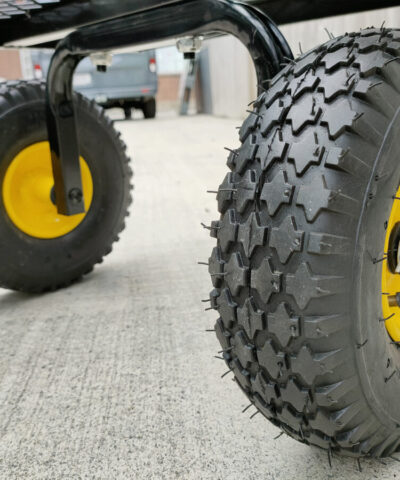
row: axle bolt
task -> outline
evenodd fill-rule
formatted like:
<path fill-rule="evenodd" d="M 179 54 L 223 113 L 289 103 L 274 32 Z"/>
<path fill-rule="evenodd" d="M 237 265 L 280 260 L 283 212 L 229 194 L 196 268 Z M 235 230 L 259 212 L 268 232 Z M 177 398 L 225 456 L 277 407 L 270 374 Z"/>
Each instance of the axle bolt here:
<path fill-rule="evenodd" d="M 394 295 L 392 295 L 388 297 L 389 306 L 394 307 L 400 307 L 400 292 L 398 292 Z"/>
<path fill-rule="evenodd" d="M 81 190 L 78 188 L 74 188 L 70 190 L 68 195 L 73 204 L 77 204 L 82 202 L 83 195 Z"/>

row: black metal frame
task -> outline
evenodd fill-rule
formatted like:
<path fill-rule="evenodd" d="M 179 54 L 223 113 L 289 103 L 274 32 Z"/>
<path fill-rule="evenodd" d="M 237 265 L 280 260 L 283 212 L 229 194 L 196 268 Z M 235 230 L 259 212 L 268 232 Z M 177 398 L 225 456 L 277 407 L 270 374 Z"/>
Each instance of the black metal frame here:
<path fill-rule="evenodd" d="M 25 45 L 41 45 L 42 39 L 34 37 L 49 33 L 53 34 L 59 32 L 58 40 L 65 36 L 60 31 L 64 29 L 76 28 L 93 23 L 121 16 L 140 12 L 174 3 L 179 3 L 180 0 L 46 0 L 46 2 L 30 2 L 27 6 L 18 0 L 9 0 L 0 4 L 0 45 L 13 43 L 23 40 Z M 398 0 L 240 0 L 244 3 L 255 6 L 269 15 L 278 24 L 288 23 L 372 9 L 389 7 L 399 5 Z M 52 39 L 48 45 L 56 46 L 56 42 Z"/>
<path fill-rule="evenodd" d="M 179 37 L 215 33 L 225 33 L 234 35 L 246 46 L 254 62 L 259 86 L 279 71 L 282 63 L 293 57 L 290 48 L 274 23 L 263 13 L 252 7 L 227 0 L 183 0 L 156 8 L 83 27 L 73 32 L 58 44 L 49 67 L 47 82 L 47 121 L 55 185 L 55 195 L 59 214 L 70 215 L 84 212 L 84 206 L 80 171 L 76 121 L 72 99 L 72 79 L 74 71 L 80 60 L 96 51 L 105 51 L 119 47 L 138 45 Z"/>

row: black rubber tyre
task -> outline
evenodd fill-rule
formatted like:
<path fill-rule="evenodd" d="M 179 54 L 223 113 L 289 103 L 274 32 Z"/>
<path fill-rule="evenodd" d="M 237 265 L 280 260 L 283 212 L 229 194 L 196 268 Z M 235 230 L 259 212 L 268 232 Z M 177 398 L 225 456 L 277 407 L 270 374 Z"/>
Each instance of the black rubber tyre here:
<path fill-rule="evenodd" d="M 400 180 L 400 30 L 368 29 L 358 33 L 341 36 L 301 56 L 273 79 L 268 90 L 259 97 L 240 130 L 241 147 L 231 152 L 227 163 L 231 170 L 220 187 L 217 197 L 221 220 L 212 223 L 211 234 L 219 240 L 209 260 L 209 269 L 215 289 L 211 293 L 211 305 L 220 315 L 215 327 L 225 359 L 237 382 L 255 407 L 286 433 L 302 442 L 344 455 L 383 457 L 400 450 L 400 352 L 387 333 L 382 316 L 381 275 L 386 223 Z"/>
<path fill-rule="evenodd" d="M 90 169 L 93 182 L 93 198 L 90 208 L 82 222 L 71 232 L 58 238 L 46 239 L 36 238 L 26 234 L 16 227 L 7 214 L 1 194 L 0 203 L 0 287 L 29 292 L 41 292 L 65 286 L 76 280 L 93 269 L 94 264 L 101 262 L 103 257 L 111 251 L 113 242 L 118 241 L 118 236 L 124 227 L 124 221 L 131 199 L 130 192 L 131 188 L 130 181 L 132 174 L 125 151 L 125 146 L 114 129 L 111 121 L 104 115 L 104 111 L 95 102 L 89 101 L 77 93 L 75 97 L 80 152 Z M 0 180 L 2 186 L 7 166 L 21 150 L 35 143 L 47 140 L 47 132 L 45 118 L 45 84 L 37 81 L 27 82 L 7 82 L 0 86 Z"/>
<path fill-rule="evenodd" d="M 126 120 L 131 120 L 132 118 L 132 108 L 130 107 L 125 107 L 124 110 L 124 115 Z"/>
<path fill-rule="evenodd" d="M 156 114 L 156 102 L 155 98 L 152 98 L 144 103 L 142 109 L 144 116 L 146 119 L 150 119 L 155 118 Z"/>

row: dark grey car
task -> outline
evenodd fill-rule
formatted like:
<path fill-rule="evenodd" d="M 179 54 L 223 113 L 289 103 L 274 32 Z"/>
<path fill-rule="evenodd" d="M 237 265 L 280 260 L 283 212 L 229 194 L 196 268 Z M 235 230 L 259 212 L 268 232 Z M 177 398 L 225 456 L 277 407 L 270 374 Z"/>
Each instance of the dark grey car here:
<path fill-rule="evenodd" d="M 131 118 L 132 107 L 142 110 L 145 118 L 154 118 L 156 114 L 156 97 L 158 85 L 155 50 L 149 50 L 144 52 L 134 53 L 120 53 L 112 55 L 112 62 L 106 73 L 99 71 L 89 58 L 85 58 L 78 66 L 74 76 L 74 89 L 106 108 L 120 107 L 124 110 L 125 118 Z M 45 77 L 53 51 L 45 51 L 32 51 L 31 56 L 36 77 Z"/>

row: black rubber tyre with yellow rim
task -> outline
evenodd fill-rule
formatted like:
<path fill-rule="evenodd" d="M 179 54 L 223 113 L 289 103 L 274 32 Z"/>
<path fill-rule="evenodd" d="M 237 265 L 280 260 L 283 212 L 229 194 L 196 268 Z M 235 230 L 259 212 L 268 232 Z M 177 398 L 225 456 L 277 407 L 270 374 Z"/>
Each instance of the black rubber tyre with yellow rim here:
<path fill-rule="evenodd" d="M 0 181 L 2 194 L 0 200 L 0 287 L 29 292 L 42 292 L 68 285 L 93 269 L 111 249 L 124 227 L 124 222 L 131 199 L 131 171 L 124 144 L 110 121 L 99 106 L 78 94 L 75 95 L 75 106 L 77 118 L 81 169 L 86 212 L 80 215 L 64 216 L 57 213 L 55 202 L 49 145 L 47 139 L 45 112 L 45 85 L 41 82 L 10 82 L 0 85 Z"/>
<path fill-rule="evenodd" d="M 254 407 L 283 431 L 302 442 L 342 455 L 383 457 L 400 451 L 400 187 L 400 30 L 372 28 L 336 38 L 298 58 L 272 80 L 268 88 L 257 100 L 239 132 L 241 144 L 228 158 L 229 172 L 220 187 L 217 197 L 221 218 L 211 225 L 211 235 L 218 239 L 208 263 L 214 288 L 211 294 L 211 305 L 220 314 L 215 327 L 226 363 Z"/>

